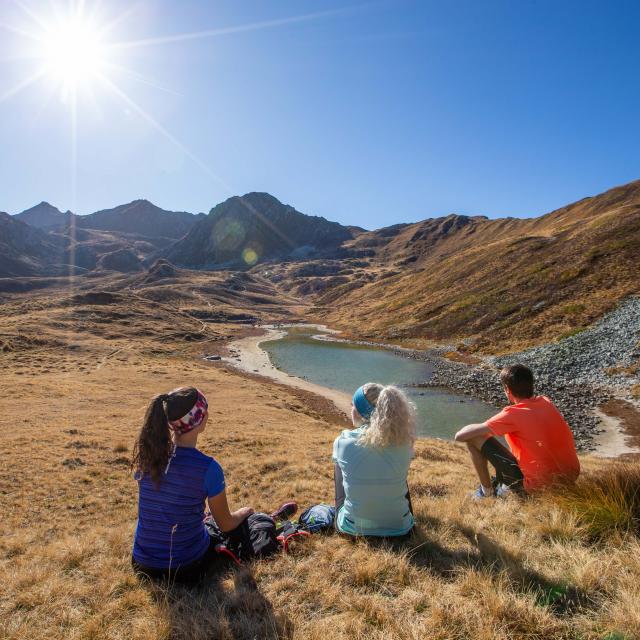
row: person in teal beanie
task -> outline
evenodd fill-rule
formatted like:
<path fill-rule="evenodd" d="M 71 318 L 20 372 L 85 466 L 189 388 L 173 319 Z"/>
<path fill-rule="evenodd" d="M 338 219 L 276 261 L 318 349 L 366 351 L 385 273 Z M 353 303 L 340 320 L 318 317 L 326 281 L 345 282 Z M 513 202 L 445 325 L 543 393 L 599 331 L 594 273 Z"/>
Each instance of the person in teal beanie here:
<path fill-rule="evenodd" d="M 414 527 L 414 520 L 407 482 L 408 471 L 414 452 L 416 421 L 415 407 L 401 390 L 394 386 L 384 386 L 374 383 L 367 383 L 357 389 L 353 396 L 351 418 L 355 429 L 343 431 L 334 441 L 333 450 L 334 472 L 336 495 L 336 530 L 354 536 L 397 537 L 408 535 Z"/>

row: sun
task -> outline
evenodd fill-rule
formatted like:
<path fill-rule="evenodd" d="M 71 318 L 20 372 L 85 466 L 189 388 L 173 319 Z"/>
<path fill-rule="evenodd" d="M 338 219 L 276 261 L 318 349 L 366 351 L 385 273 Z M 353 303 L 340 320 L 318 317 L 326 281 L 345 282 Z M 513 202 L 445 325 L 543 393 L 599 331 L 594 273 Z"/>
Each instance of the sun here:
<path fill-rule="evenodd" d="M 106 47 L 99 29 L 88 20 L 80 16 L 73 16 L 50 27 L 43 39 L 41 54 L 47 73 L 65 89 L 76 89 L 89 82 L 101 74 L 106 64 Z"/>

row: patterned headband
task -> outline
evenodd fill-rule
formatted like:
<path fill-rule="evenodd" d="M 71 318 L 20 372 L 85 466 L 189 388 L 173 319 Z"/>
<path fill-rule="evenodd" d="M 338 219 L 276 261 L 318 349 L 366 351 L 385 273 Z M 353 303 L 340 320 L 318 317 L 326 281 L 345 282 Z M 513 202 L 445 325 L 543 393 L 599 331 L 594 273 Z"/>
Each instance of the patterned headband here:
<path fill-rule="evenodd" d="M 201 425 L 207 413 L 208 408 L 208 404 L 204 395 L 198 390 L 198 394 L 196 402 L 190 411 L 185 415 L 177 420 L 169 421 L 169 423 L 173 430 L 178 434 L 185 434 Z"/>

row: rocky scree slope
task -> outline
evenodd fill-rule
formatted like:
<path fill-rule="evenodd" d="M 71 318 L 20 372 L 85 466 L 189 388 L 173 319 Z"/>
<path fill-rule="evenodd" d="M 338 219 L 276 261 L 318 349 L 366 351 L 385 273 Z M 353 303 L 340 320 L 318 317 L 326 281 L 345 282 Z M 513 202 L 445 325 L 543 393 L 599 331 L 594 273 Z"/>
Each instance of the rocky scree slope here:
<path fill-rule="evenodd" d="M 577 334 L 557 342 L 502 356 L 487 357 L 483 367 L 473 367 L 441 359 L 434 360 L 436 370 L 428 386 L 445 386 L 500 404 L 505 402 L 498 372 L 502 367 L 517 363 L 527 364 L 534 372 L 536 377 L 536 392 L 550 396 L 571 425 L 578 447 L 584 450 L 594 450 L 593 437 L 601 428 L 594 410 L 612 397 L 623 398 L 627 401 L 638 402 L 634 390 L 640 388 L 640 297 L 631 296 L 593 326 Z"/>

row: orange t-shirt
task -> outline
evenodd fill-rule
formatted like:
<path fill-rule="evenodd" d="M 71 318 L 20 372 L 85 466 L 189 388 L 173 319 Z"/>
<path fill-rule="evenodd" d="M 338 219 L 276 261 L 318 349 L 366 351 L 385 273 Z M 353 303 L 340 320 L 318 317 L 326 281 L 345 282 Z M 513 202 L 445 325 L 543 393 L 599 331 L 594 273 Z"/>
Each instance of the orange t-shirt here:
<path fill-rule="evenodd" d="M 524 475 L 524 486 L 526 491 L 538 489 L 558 481 L 575 481 L 579 474 L 580 468 L 572 432 L 561 414 L 548 397 L 542 396 L 535 396 L 515 404 L 505 407 L 501 412 L 486 421 L 487 426 L 495 435 L 504 436 Z"/>

